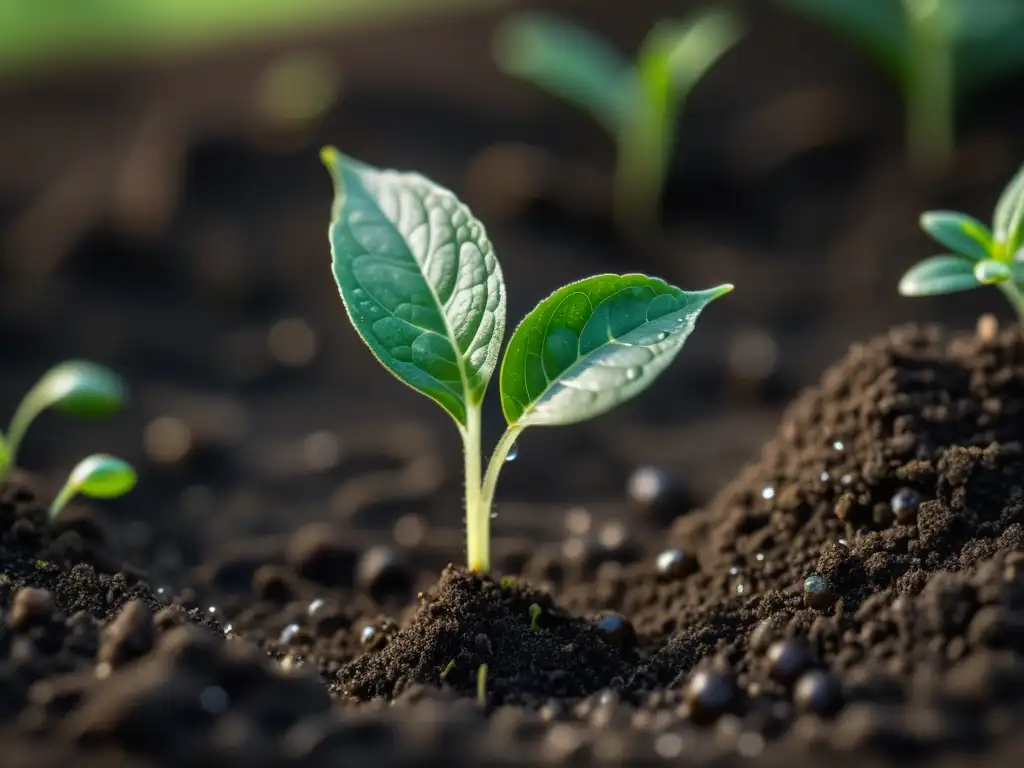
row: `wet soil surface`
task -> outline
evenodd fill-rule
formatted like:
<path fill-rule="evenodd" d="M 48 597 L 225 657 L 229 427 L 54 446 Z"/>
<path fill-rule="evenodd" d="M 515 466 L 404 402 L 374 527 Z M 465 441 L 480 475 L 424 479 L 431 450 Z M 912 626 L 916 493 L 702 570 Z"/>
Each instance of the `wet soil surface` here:
<path fill-rule="evenodd" d="M 931 182 L 911 176 L 902 160 L 896 92 L 841 41 L 760 2 L 745 4 L 752 33 L 698 88 L 686 111 L 660 233 L 641 243 L 620 237 L 609 224 L 611 145 L 583 116 L 495 72 L 486 49 L 495 14 L 391 28 L 320 42 L 346 74 L 338 105 L 317 125 L 281 127 L 253 107 L 253 87 L 280 50 L 254 50 L 8 87 L 0 95 L 6 137 L 0 148 L 0 400 L 10 409 L 44 369 L 67 356 L 96 359 L 121 371 L 133 391 L 129 409 L 108 422 L 80 424 L 46 414 L 30 430 L 15 479 L 0 492 L 0 738 L 12 765 L 408 765 L 659 764 L 685 759 L 789 766 L 919 758 L 938 766 L 1019 762 L 1024 630 L 1021 422 L 1024 346 L 1017 334 L 963 334 L 985 309 L 1010 318 L 992 291 L 910 302 L 895 295 L 897 277 L 931 249 L 915 222 L 922 209 L 957 207 L 983 218 L 1024 153 L 1024 113 L 1011 81 L 995 108 L 979 98 L 952 172 Z M 326 236 L 331 186 L 316 153 L 327 142 L 376 164 L 421 170 L 456 191 L 485 219 L 508 282 L 510 323 L 564 282 L 600 271 L 650 271 L 689 289 L 734 281 L 738 290 L 709 309 L 677 362 L 644 397 L 591 424 L 525 434 L 498 487 L 494 581 L 465 574 L 458 439 L 446 416 L 377 367 L 346 321 L 329 272 Z M 141 483 L 129 497 L 99 506 L 73 505 L 53 528 L 44 508 L 73 462 L 96 449 L 116 453 L 138 465 Z M 654 17 L 681 12 L 677 0 L 608 4 L 563 0 L 555 4 L 632 51 Z M 484 432 L 495 439 L 502 419 L 492 396 Z M 940 317 L 946 331 L 901 326 Z"/>

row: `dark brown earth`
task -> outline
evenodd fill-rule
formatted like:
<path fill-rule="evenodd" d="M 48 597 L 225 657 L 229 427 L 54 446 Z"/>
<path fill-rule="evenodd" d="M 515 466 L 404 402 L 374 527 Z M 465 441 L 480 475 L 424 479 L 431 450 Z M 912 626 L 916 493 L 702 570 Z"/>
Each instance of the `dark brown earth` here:
<path fill-rule="evenodd" d="M 750 35 L 698 88 L 683 120 L 661 231 L 643 243 L 621 239 L 608 224 L 610 144 L 583 116 L 495 72 L 486 45 L 497 15 L 435 21 L 312 41 L 337 60 L 345 81 L 338 105 L 316 125 L 285 129 L 258 114 L 246 95 L 282 47 L 270 46 L 4 86 L 0 93 L 0 401 L 10 410 L 43 369 L 67 356 L 91 358 L 119 369 L 133 390 L 129 409 L 108 422 L 80 424 L 46 414 L 32 429 L 18 463 L 26 470 L 1 492 L 0 742 L 11 765 L 524 765 L 708 761 L 794 766 L 922 759 L 932 766 L 1020 763 L 1024 624 L 1021 572 L 1023 346 L 1014 330 L 984 342 L 972 332 L 980 311 L 1011 317 L 990 290 L 920 302 L 898 298 L 894 286 L 907 265 L 933 251 L 915 223 L 920 210 L 953 206 L 983 218 L 1024 154 L 1022 82 L 1004 83 L 965 112 L 957 165 L 940 179 L 916 179 L 903 165 L 896 91 L 843 42 L 762 2 L 750 2 Z M 511 322 L 560 284 L 598 271 L 648 271 L 689 289 L 733 281 L 738 290 L 709 310 L 675 366 L 641 399 L 594 423 L 525 435 L 499 486 L 494 548 L 498 584 L 444 566 L 464 563 L 459 445 L 447 417 L 379 369 L 347 324 L 328 269 L 329 181 L 316 156 L 325 142 L 376 164 L 421 170 L 458 192 L 486 222 L 508 281 Z M 73 462 L 93 450 L 113 451 L 139 466 L 140 486 L 124 500 L 72 507 L 58 532 L 45 524 L 44 506 Z M 632 51 L 653 18 L 683 11 L 678 0 L 559 0 L 556 5 Z M 649 504 L 630 496 L 630 475 L 651 469 L 665 491 Z M 814 572 L 826 580 L 813 608 L 804 602 L 803 580 Z M 502 422 L 492 392 L 484 430 L 493 440 Z M 479 665 L 487 664 L 485 704 L 476 701 Z M 945 330 L 904 328 L 903 323 L 939 319 Z M 655 559 L 669 546 L 678 554 L 660 574 Z"/>

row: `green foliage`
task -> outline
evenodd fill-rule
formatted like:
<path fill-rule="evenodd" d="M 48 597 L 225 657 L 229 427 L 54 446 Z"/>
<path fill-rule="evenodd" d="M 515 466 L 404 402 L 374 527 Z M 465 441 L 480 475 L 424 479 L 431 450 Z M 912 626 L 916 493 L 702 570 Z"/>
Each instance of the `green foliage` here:
<path fill-rule="evenodd" d="M 126 494 L 135 486 L 137 479 L 135 471 L 130 464 L 118 458 L 105 454 L 94 454 L 82 460 L 71 472 L 65 484 L 50 506 L 49 516 L 52 521 L 75 495 L 81 495 L 98 499 L 110 499 Z"/>
<path fill-rule="evenodd" d="M 1024 241 L 1024 166 L 1009 183 L 1000 197 L 994 213 L 992 229 L 972 217 L 957 212 L 937 211 L 922 214 L 921 225 L 926 232 L 953 252 L 924 259 L 906 272 L 899 283 L 899 292 L 906 296 L 923 296 L 945 294 L 969 290 L 986 285 L 997 285 L 1024 320 L 1024 257 L 1021 252 Z"/>
<path fill-rule="evenodd" d="M 635 229 L 647 226 L 655 219 L 670 159 L 677 118 L 684 101 L 705 73 L 742 35 L 735 15 L 721 9 L 707 9 L 684 21 L 662 21 L 653 28 L 642 45 L 635 63 L 629 62 L 600 37 L 550 13 L 525 11 L 511 17 L 499 29 L 495 38 L 495 59 L 504 72 L 531 82 L 590 113 L 618 143 L 615 191 L 616 214 L 621 226 Z"/>
<path fill-rule="evenodd" d="M 59 364 L 47 371 L 24 397 L 16 410 L 9 427 L 6 438 L 0 433 L 0 481 L 15 464 L 17 452 L 27 430 L 36 417 L 45 410 L 52 409 L 65 414 L 81 418 L 101 418 L 116 412 L 126 401 L 126 389 L 120 378 L 108 368 L 88 361 L 72 360 Z"/>
<path fill-rule="evenodd" d="M 482 226 L 452 193 L 416 174 L 377 170 L 328 148 L 321 154 L 334 179 L 336 196 L 330 234 L 334 274 L 352 324 L 384 366 L 402 381 L 441 405 L 455 419 L 463 439 L 466 463 L 467 542 L 471 569 L 488 569 L 490 511 L 498 476 L 519 434 L 528 426 L 573 424 L 602 414 L 645 390 L 677 355 L 705 305 L 733 288 L 729 285 L 690 294 L 661 280 L 641 275 L 599 275 L 568 285 L 540 303 L 515 330 L 501 365 L 501 401 L 508 423 L 483 476 L 481 458 L 481 401 L 497 363 L 505 325 L 505 290 L 499 265 Z"/>
<path fill-rule="evenodd" d="M 840 31 L 874 58 L 903 88 L 906 106 L 908 152 L 913 163 L 923 169 L 947 167 L 952 153 L 955 111 L 957 101 L 1024 67 L 1024 47 L 1019 43 L 1024 32 L 1024 4 L 1018 0 L 779 0 L 783 5 Z"/>

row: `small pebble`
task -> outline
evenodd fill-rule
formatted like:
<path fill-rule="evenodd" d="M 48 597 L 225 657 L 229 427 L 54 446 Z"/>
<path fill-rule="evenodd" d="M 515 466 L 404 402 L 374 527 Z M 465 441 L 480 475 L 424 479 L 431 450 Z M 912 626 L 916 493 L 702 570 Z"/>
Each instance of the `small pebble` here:
<path fill-rule="evenodd" d="M 814 661 L 812 650 L 805 640 L 797 638 L 791 638 L 773 643 L 768 649 L 767 656 L 771 678 L 784 685 L 789 686 L 796 682 L 800 676 L 810 668 Z"/>
<path fill-rule="evenodd" d="M 917 492 L 909 488 L 902 488 L 895 493 L 891 501 L 891 507 L 897 521 L 902 525 L 911 525 L 916 523 L 917 515 L 921 500 Z"/>
<path fill-rule="evenodd" d="M 736 693 L 735 681 L 726 672 L 704 669 L 696 671 L 691 677 L 686 687 L 685 696 L 689 704 L 691 719 L 700 724 L 707 724 L 712 722 L 729 709 L 734 700 Z"/>
<path fill-rule="evenodd" d="M 842 708 L 843 702 L 843 695 L 841 685 L 835 676 L 826 670 L 811 670 L 802 675 L 797 682 L 794 691 L 794 701 L 797 707 L 804 711 L 821 716 L 832 716 Z"/>
<path fill-rule="evenodd" d="M 606 642 L 623 652 L 628 652 L 635 647 L 637 640 L 636 632 L 632 623 L 625 617 L 618 613 L 608 612 L 597 621 L 596 628 Z"/>
<path fill-rule="evenodd" d="M 55 603 L 52 595 L 48 590 L 31 587 L 25 587 L 18 590 L 14 595 L 10 611 L 7 616 L 7 622 L 14 630 L 23 630 L 47 622 L 55 611 Z"/>
<path fill-rule="evenodd" d="M 404 596 L 412 589 L 413 574 L 405 558 L 398 551 L 386 546 L 375 546 L 364 553 L 357 566 L 357 580 L 360 586 L 379 603 L 393 596 Z"/>
<path fill-rule="evenodd" d="M 656 558 L 656 568 L 659 575 L 670 577 L 685 576 L 696 572 L 700 568 L 695 556 L 685 554 L 683 550 L 676 548 L 663 550 Z"/>
<path fill-rule="evenodd" d="M 812 608 L 823 610 L 832 606 L 837 601 L 837 596 L 833 591 L 827 580 L 819 574 L 814 573 L 805 578 L 803 587 L 805 604 Z"/>

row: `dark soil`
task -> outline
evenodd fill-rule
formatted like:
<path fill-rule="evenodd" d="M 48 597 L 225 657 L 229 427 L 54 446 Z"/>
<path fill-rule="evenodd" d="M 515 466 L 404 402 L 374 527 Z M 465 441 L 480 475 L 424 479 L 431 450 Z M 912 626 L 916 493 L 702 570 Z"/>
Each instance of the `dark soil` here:
<path fill-rule="evenodd" d="M 412 566 L 382 558 L 346 568 L 354 589 L 320 589 L 315 603 L 300 595 L 312 586 L 293 564 L 254 572 L 248 607 L 235 615 L 155 593 L 137 573 L 103 573 L 111 558 L 102 535 L 52 531 L 21 481 L 3 489 L 3 694 L 0 711 L 10 738 L 66 760 L 118 751 L 164 764 L 325 765 L 360 759 L 384 765 L 443 764 L 638 763 L 686 754 L 689 759 L 809 759 L 961 757 L 1006 747 L 1024 720 L 1024 504 L 1021 411 L 1024 386 L 1024 341 L 1015 329 L 992 338 L 946 337 L 936 328 L 905 327 L 854 349 L 786 411 L 777 435 L 735 481 L 704 508 L 677 517 L 669 542 L 698 563 L 689 568 L 656 564 L 656 536 L 647 537 L 637 562 L 626 566 L 612 549 L 590 559 L 523 552 L 525 579 L 491 580 L 451 566 L 406 608 Z M 803 579 L 813 573 L 825 581 L 825 591 L 805 591 Z"/>
<path fill-rule="evenodd" d="M 708 75 L 687 104 L 659 231 L 641 242 L 622 238 L 609 224 L 611 144 L 583 115 L 495 71 L 487 46 L 497 12 L 305 40 L 337 61 L 344 85 L 337 106 L 315 125 L 283 126 L 262 114 L 251 97 L 268 64 L 296 46 L 267 44 L 154 64 L 79 71 L 0 86 L 0 403 L 9 411 L 43 369 L 69 356 L 94 359 L 120 370 L 132 388 L 131 407 L 108 422 L 80 424 L 44 413 L 28 434 L 14 479 L 0 491 L 0 740 L 4 766 L 669 764 L 683 760 L 786 766 L 1019 764 L 1024 753 L 1024 560 L 1022 556 L 1024 347 L 1016 332 L 965 336 L 983 310 L 1011 316 L 990 290 L 914 302 L 895 295 L 898 275 L 932 248 L 916 226 L 921 210 L 954 207 L 984 218 L 1024 152 L 1022 81 L 1004 83 L 965 110 L 955 168 L 937 179 L 915 178 L 903 163 L 898 92 L 843 41 L 760 0 L 748 1 L 749 36 Z M 448 417 L 377 367 L 346 322 L 328 266 L 329 181 L 316 156 L 325 142 L 379 165 L 420 170 L 453 189 L 486 221 L 508 284 L 510 323 L 560 284 L 599 271 L 648 271 L 689 289 L 733 281 L 738 290 L 707 312 L 679 360 L 644 397 L 591 424 L 526 434 L 498 489 L 493 582 L 445 565 L 465 562 L 459 446 Z M 44 506 L 75 461 L 97 449 L 121 455 L 139 467 L 140 484 L 126 499 L 69 508 L 53 530 Z M 681 0 L 546 1 L 633 51 L 653 19 L 686 11 Z M 484 432 L 496 437 L 502 420 L 492 390 Z M 876 338 L 824 374 L 855 340 Z M 902 325 L 941 317 L 944 331 Z"/>

